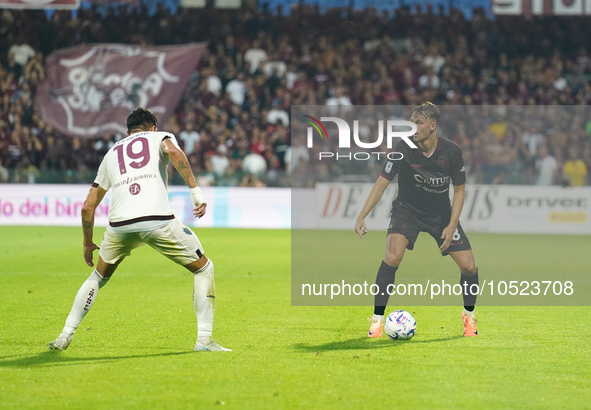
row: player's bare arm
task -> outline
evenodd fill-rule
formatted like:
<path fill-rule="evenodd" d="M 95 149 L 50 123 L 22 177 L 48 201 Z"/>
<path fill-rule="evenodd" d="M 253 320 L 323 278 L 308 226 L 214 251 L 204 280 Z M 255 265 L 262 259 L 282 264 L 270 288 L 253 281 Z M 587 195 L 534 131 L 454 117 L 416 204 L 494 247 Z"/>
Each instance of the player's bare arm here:
<path fill-rule="evenodd" d="M 374 185 L 356 221 L 355 226 L 355 232 L 362 238 L 367 232 L 367 228 L 364 220 L 367 216 L 372 210 L 382 197 L 385 190 L 388 186 L 390 182 L 389 180 L 381 176 L 380 176 L 377 181 Z"/>
<path fill-rule="evenodd" d="M 173 165 L 182 177 L 191 190 L 191 198 L 195 207 L 193 211 L 194 216 L 199 218 L 205 215 L 207 205 L 204 198 L 201 193 L 196 181 L 185 153 L 174 144 L 169 138 L 162 140 L 162 148 L 164 153 L 168 155 Z"/>
<path fill-rule="evenodd" d="M 197 184 L 191 169 L 187 158 L 183 151 L 176 146 L 168 137 L 162 141 L 163 152 L 168 155 L 173 164 L 175 168 L 183 178 L 186 184 L 191 188 L 197 187 Z"/>
<path fill-rule="evenodd" d="M 452 204 L 452 210 L 449 224 L 443 231 L 441 238 L 444 239 L 444 242 L 440 248 L 440 252 L 444 252 L 449 246 L 452 240 L 455 229 L 456 230 L 461 212 L 463 207 L 465 196 L 465 184 L 461 184 L 463 185 L 454 186 L 454 194 Z"/>
<path fill-rule="evenodd" d="M 91 267 L 94 267 L 93 258 L 93 251 L 100 248 L 93 242 L 93 231 L 95 212 L 96 209 L 104 197 L 107 191 L 99 186 L 96 187 L 92 186 L 84 203 L 84 205 L 81 211 L 83 234 L 83 254 L 86 264 Z"/>

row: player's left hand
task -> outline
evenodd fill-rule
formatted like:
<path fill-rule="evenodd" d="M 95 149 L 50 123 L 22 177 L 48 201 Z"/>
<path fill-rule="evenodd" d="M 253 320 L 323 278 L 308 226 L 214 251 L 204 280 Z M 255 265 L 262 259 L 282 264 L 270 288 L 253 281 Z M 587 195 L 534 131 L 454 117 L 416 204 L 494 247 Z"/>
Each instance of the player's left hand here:
<path fill-rule="evenodd" d="M 94 266 L 93 259 L 93 251 L 99 249 L 101 249 L 94 243 L 89 244 L 91 245 L 84 245 L 83 256 L 84 254 L 84 259 L 86 263 L 89 267 L 93 267 Z"/>
<path fill-rule="evenodd" d="M 193 209 L 193 215 L 198 218 L 200 218 L 205 215 L 207 203 L 202 203 Z"/>
<path fill-rule="evenodd" d="M 445 239 L 444 240 L 443 244 L 439 248 L 441 253 L 445 252 L 451 243 L 455 229 L 454 227 L 449 226 L 444 229 L 442 234 L 441 239 Z"/>

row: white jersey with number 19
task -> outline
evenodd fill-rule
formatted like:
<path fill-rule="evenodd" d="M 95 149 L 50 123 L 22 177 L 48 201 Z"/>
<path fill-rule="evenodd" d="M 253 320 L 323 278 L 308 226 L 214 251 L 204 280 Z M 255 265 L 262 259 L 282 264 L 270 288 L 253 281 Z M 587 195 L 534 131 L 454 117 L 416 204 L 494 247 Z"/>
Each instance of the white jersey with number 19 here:
<path fill-rule="evenodd" d="M 113 227 L 119 227 L 151 221 L 158 223 L 171 220 L 174 216 L 168 199 L 167 184 L 167 167 L 169 159 L 162 150 L 161 144 L 164 139 L 170 138 L 174 144 L 178 146 L 175 135 L 165 132 L 137 132 L 117 142 L 107 153 L 101 163 L 93 186 L 99 186 L 106 190 L 113 188 L 112 199 L 109 211 L 109 224 Z"/>

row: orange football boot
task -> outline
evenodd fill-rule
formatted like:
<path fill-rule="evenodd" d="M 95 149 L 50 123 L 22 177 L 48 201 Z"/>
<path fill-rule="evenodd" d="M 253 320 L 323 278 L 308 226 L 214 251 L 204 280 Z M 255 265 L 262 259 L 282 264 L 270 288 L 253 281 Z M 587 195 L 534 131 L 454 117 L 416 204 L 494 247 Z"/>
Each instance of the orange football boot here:
<path fill-rule="evenodd" d="M 378 319 L 375 319 L 371 318 L 367 320 L 369 320 L 372 322 L 368 333 L 368 337 L 373 338 L 381 338 L 383 335 L 383 322 Z"/>
<path fill-rule="evenodd" d="M 462 319 L 464 326 L 464 334 L 462 334 L 466 337 L 474 337 L 478 336 L 477 329 L 477 319 L 474 317 L 470 317 L 467 315 L 463 313 L 462 315 Z"/>

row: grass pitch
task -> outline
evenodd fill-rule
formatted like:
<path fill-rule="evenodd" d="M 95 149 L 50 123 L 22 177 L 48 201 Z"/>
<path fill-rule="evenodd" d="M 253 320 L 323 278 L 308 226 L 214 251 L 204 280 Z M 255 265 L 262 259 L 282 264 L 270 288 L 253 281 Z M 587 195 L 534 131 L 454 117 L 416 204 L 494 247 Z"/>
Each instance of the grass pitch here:
<path fill-rule="evenodd" d="M 406 307 L 418 320 L 418 334 L 410 341 L 370 340 L 365 337 L 371 309 L 359 307 L 292 307 L 290 303 L 290 231 L 206 229 L 196 231 L 209 257 L 215 262 L 217 299 L 214 338 L 235 351 L 227 353 L 193 353 L 197 325 L 191 301 L 192 276 L 148 247 L 135 250 L 100 292 L 93 307 L 80 326 L 67 352 L 47 352 L 47 345 L 60 332 L 79 286 L 91 274 L 82 259 L 80 228 L 30 227 L 0 227 L 0 408 L 84 409 L 233 408 L 239 409 L 322 408 L 589 408 L 591 401 L 591 351 L 590 347 L 591 307 L 479 307 L 479 338 L 461 338 L 460 307 Z M 527 265 L 528 252 L 519 256 L 521 260 L 510 260 L 485 252 L 501 241 L 508 250 L 524 245 L 525 236 L 470 234 L 481 268 Z M 562 249 L 580 248 L 580 262 L 569 260 L 569 264 L 588 263 L 589 237 L 561 237 L 560 241 L 531 236 L 533 244 L 546 247 L 552 261 L 557 262 Z M 442 263 L 437 251 L 424 252 L 418 248 L 431 237 L 420 236 L 416 250 L 405 257 L 404 270 Z M 97 228 L 94 239 L 100 240 L 103 231 Z M 383 235 L 375 239 L 383 248 Z"/>

